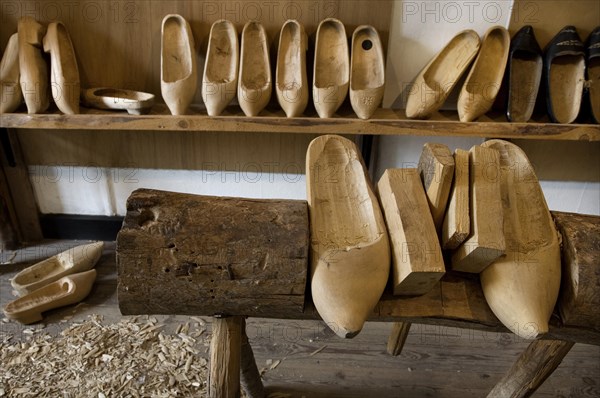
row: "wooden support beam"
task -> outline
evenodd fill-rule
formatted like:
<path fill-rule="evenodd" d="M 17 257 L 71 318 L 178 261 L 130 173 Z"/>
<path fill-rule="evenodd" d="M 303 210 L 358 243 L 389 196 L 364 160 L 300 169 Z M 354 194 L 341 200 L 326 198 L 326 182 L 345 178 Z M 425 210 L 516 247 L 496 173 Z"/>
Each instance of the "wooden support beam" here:
<path fill-rule="evenodd" d="M 3 168 L 0 166 L 0 251 L 5 250 L 13 250 L 17 248 L 19 244 L 19 233 L 16 221 L 12 199 L 4 173 Z"/>
<path fill-rule="evenodd" d="M 241 334 L 241 363 L 240 382 L 243 390 L 248 398 L 265 398 L 266 395 L 259 371 L 257 367 L 252 348 L 248 339 L 246 332 L 246 326 L 245 319 L 242 317 Z"/>
<path fill-rule="evenodd" d="M 499 153 L 495 149 L 478 146 L 474 146 L 470 151 L 470 217 L 471 225 L 469 237 L 452 255 L 451 261 L 453 270 L 462 272 L 479 273 L 505 252 L 505 245 L 504 232 L 502 228 L 503 222 L 503 212 L 501 198 Z"/>
<path fill-rule="evenodd" d="M 467 238 L 470 232 L 469 193 L 469 152 L 462 149 L 457 149 L 454 154 L 455 166 L 454 177 L 447 209 L 442 227 L 441 239 L 442 243 L 442 248 L 446 250 L 455 250 Z"/>
<path fill-rule="evenodd" d="M 449 149 L 446 145 L 433 143 L 425 143 L 419 160 L 418 167 L 428 200 L 436 231 L 440 232 L 442 225 L 444 216 L 454 174 L 454 159 Z"/>
<path fill-rule="evenodd" d="M 395 356 L 400 355 L 409 333 L 411 325 L 411 323 L 407 322 L 394 322 L 392 325 L 392 330 L 387 343 L 387 351 L 390 355 Z"/>
<path fill-rule="evenodd" d="M 417 169 L 390 169 L 386 170 L 377 185 L 380 200 L 390 237 L 390 242 L 392 250 L 392 286 L 394 295 L 421 295 L 429 292 L 445 273 L 445 268 L 441 250 L 433 219 L 430 215 L 427 198 Z"/>
<path fill-rule="evenodd" d="M 209 398 L 236 398 L 240 397 L 240 371 L 241 349 L 241 330 L 243 318 L 236 316 L 235 317 L 213 318 L 212 327 L 212 335 L 210 347 L 209 393 Z"/>
<path fill-rule="evenodd" d="M 573 342 L 557 340 L 534 340 L 520 356 L 508 372 L 492 390 L 488 395 L 488 398 L 521 398 L 530 397 L 537 389 L 552 373 L 557 368 L 574 344 Z"/>

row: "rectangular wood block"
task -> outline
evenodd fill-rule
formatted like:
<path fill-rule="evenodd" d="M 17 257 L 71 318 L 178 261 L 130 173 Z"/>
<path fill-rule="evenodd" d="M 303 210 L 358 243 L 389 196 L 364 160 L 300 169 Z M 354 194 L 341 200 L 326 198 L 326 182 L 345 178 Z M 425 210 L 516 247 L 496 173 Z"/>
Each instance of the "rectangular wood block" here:
<path fill-rule="evenodd" d="M 440 232 L 443 222 L 452 182 L 454 175 L 454 159 L 449 149 L 446 145 L 434 143 L 426 143 L 423 148 L 418 165 L 418 170 L 424 186 L 436 230 Z"/>
<path fill-rule="evenodd" d="M 454 154 L 455 166 L 453 183 L 451 188 L 450 197 L 443 224 L 441 238 L 443 250 L 454 250 L 468 237 L 470 230 L 469 199 L 469 152 L 462 149 L 457 149 Z"/>
<path fill-rule="evenodd" d="M 445 273 L 443 258 L 438 238 L 422 183 L 417 169 L 387 169 L 378 183 L 378 191 L 390 237 L 392 249 L 393 290 L 395 295 L 421 295 L 430 291 Z"/>
<path fill-rule="evenodd" d="M 503 227 L 503 212 L 501 200 L 499 160 L 499 154 L 496 149 L 474 146 L 470 151 L 470 215 L 471 225 L 469 237 L 451 256 L 452 270 L 466 272 L 479 273 L 505 252 L 505 243 Z"/>
<path fill-rule="evenodd" d="M 119 306 L 123 314 L 237 315 L 275 317 L 302 313 L 306 286 L 309 241 L 308 208 L 305 201 L 285 200 L 264 200 L 202 196 L 144 189 L 133 191 L 127 202 L 127 213 L 121 230 L 118 235 L 116 252 Z"/>

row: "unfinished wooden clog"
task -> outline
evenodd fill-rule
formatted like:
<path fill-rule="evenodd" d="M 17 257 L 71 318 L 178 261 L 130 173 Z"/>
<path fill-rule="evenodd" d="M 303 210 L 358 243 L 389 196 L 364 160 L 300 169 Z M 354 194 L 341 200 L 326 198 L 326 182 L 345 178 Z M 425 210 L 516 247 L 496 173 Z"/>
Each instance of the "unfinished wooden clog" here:
<path fill-rule="evenodd" d="M 341 21 L 333 18 L 327 18 L 320 23 L 316 34 L 315 52 L 313 76 L 313 101 L 318 114 L 322 118 L 331 118 L 344 101 L 348 92 L 350 72 L 348 44 L 345 28 Z"/>
<path fill-rule="evenodd" d="M 169 14 L 164 17 L 162 24 L 161 59 L 161 89 L 162 97 L 173 115 L 181 115 L 185 114 L 195 95 L 197 84 L 197 71 L 194 40 L 191 29 L 188 23 L 182 16 L 175 14 Z"/>
<path fill-rule="evenodd" d="M 406 108 L 406 117 L 413 119 L 421 119 L 429 117 L 441 107 L 454 87 L 473 60 L 480 48 L 480 38 L 474 30 L 466 30 L 457 34 L 421 71 L 414 81 L 408 96 Z"/>
<path fill-rule="evenodd" d="M 237 32 L 235 27 L 230 21 L 224 20 L 217 20 L 211 27 L 203 77 L 202 88 L 202 97 L 209 116 L 219 116 L 235 96 L 238 83 L 239 59 L 239 48 Z"/>
<path fill-rule="evenodd" d="M 490 110 L 500 89 L 505 70 L 507 63 L 510 46 L 510 37 L 508 31 L 503 26 L 494 26 L 487 31 L 483 39 L 480 51 L 463 86 L 459 96 L 457 107 L 460 121 L 465 122 L 473 121 Z"/>
<path fill-rule="evenodd" d="M 84 299 L 90 292 L 96 277 L 96 269 L 86 271 L 66 276 L 59 279 L 9 303 L 4 308 L 4 314 L 9 319 L 15 320 L 24 324 L 29 324 L 43 320 L 42 313 L 49 310 L 77 303 Z"/>
<path fill-rule="evenodd" d="M 33 18 L 27 16 L 19 19 L 18 26 L 19 59 L 20 77 L 21 88 L 29 114 L 43 113 L 49 106 L 49 81 L 46 62 L 42 55 L 42 43 L 45 32 L 45 28 Z"/>
<path fill-rule="evenodd" d="M 130 114 L 137 115 L 149 113 L 154 103 L 154 94 L 130 90 L 109 88 L 93 88 L 81 91 L 81 97 L 84 105 L 98 109 L 125 110 Z"/>
<path fill-rule="evenodd" d="M 326 135 L 314 139 L 309 146 L 306 159 L 307 189 L 311 231 L 311 288 L 314 305 L 325 322 L 339 337 L 350 338 L 358 334 L 379 300 L 387 282 L 390 268 L 390 253 L 389 242 L 383 216 L 377 199 L 373 192 L 364 164 L 354 143 L 340 136 Z"/>
<path fill-rule="evenodd" d="M 20 85 L 19 55 L 18 34 L 16 33 L 10 37 L 0 63 L 0 114 L 14 112 L 23 101 L 23 97 Z"/>
<path fill-rule="evenodd" d="M 94 267 L 101 255 L 104 246 L 104 242 L 97 242 L 89 244 L 77 246 L 33 265 L 19 272 L 10 282 L 19 295 L 24 295 L 32 292 L 67 275 L 86 271 Z"/>
<path fill-rule="evenodd" d="M 514 144 L 500 140 L 490 140 L 481 145 L 500 152 L 500 170 L 501 190 L 504 219 L 503 226 L 506 249 L 506 254 L 487 267 L 480 275 L 483 291 L 490 308 L 502 323 L 520 337 L 531 339 L 548 332 L 548 323 L 556 302 L 560 287 L 561 273 L 560 251 L 557 232 L 533 168 L 524 152 Z"/>
<path fill-rule="evenodd" d="M 284 111 L 287 117 L 296 117 L 301 115 L 305 111 L 309 98 L 306 64 L 306 53 L 308 46 L 306 33 L 302 24 L 295 20 L 288 20 L 284 24 L 281 30 L 280 34 L 277 58 L 276 73 L 276 92 L 278 101 L 281 107 Z"/>
<path fill-rule="evenodd" d="M 367 25 L 360 25 L 354 32 L 352 37 L 350 79 L 350 84 L 349 89 L 351 106 L 359 118 L 364 119 L 369 119 L 380 105 L 383 98 L 385 83 L 385 73 L 384 58 L 382 46 L 377 30 L 371 26 Z"/>
<path fill-rule="evenodd" d="M 65 114 L 79 114 L 80 83 L 78 67 L 72 43 L 69 34 L 64 25 L 60 22 L 53 22 L 48 25 L 46 34 L 43 40 L 44 51 L 50 54 L 51 64 L 50 79 L 52 87 L 51 92 L 54 100 L 59 110 Z"/>
<path fill-rule="evenodd" d="M 271 97 L 272 85 L 268 43 L 265 29 L 262 24 L 253 21 L 246 23 L 242 32 L 241 46 L 240 69 L 238 83 L 238 101 L 242 109 L 247 116 L 256 116 L 267 104 Z"/>

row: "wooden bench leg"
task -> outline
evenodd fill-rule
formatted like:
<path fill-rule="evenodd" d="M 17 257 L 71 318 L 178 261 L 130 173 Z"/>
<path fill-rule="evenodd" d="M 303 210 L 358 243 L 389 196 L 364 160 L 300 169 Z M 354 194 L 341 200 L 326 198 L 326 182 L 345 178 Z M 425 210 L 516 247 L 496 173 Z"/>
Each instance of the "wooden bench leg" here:
<path fill-rule="evenodd" d="M 245 319 L 242 319 L 241 336 L 241 372 L 240 376 L 241 386 L 248 398 L 265 398 L 265 393 L 260 374 L 257 367 L 253 352 L 246 333 L 245 323 Z"/>
<path fill-rule="evenodd" d="M 236 398 L 240 397 L 240 368 L 241 346 L 241 330 L 243 319 L 242 317 L 234 316 L 235 317 L 213 318 L 212 327 L 212 336 L 210 348 L 209 394 L 209 398 Z"/>
<path fill-rule="evenodd" d="M 387 352 L 393 356 L 397 356 L 401 353 L 410 329 L 412 323 L 404 322 L 394 322 L 392 326 L 392 330 L 387 344 Z"/>
<path fill-rule="evenodd" d="M 547 379 L 563 360 L 574 344 L 573 342 L 558 340 L 534 340 L 519 357 L 516 362 L 509 371 L 488 395 L 488 398 L 525 397 L 531 396 L 542 383 Z"/>

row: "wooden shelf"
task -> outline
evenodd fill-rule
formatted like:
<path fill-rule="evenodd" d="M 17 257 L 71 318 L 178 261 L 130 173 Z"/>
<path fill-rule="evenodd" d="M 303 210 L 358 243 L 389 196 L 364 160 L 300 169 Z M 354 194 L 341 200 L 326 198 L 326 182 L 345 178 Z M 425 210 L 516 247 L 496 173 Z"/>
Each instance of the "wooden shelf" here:
<path fill-rule="evenodd" d="M 455 136 L 516 139 L 600 141 L 600 125 L 584 124 L 554 124 L 542 119 L 527 123 L 508 123 L 502 115 L 486 115 L 477 122 L 464 123 L 459 121 L 456 112 L 445 111 L 437 113 L 431 120 L 407 120 L 402 110 L 379 109 L 371 120 L 360 120 L 349 110 L 341 110 L 335 118 L 321 119 L 310 113 L 304 117 L 287 119 L 281 110 L 267 109 L 257 117 L 246 117 L 238 107 L 231 106 L 221 117 L 209 117 L 201 107 L 193 107 L 189 115 L 179 116 L 171 116 L 164 105 L 156 105 L 150 114 L 138 116 L 83 108 L 80 115 L 65 115 L 57 113 L 31 115 L 24 113 L 3 114 L 0 118 L 0 128 L 38 129 L 89 130 L 126 130 L 171 131 L 228 132 L 271 133 L 311 133 L 387 135 L 438 136 Z"/>

